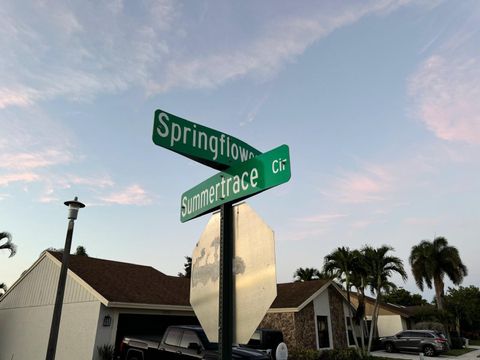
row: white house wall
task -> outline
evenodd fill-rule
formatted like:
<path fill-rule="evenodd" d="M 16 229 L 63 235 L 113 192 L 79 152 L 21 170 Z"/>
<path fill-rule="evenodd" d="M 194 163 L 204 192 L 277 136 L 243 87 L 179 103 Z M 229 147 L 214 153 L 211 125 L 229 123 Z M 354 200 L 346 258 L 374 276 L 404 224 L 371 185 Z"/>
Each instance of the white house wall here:
<path fill-rule="evenodd" d="M 60 270 L 60 266 L 56 264 L 46 256 L 19 282 L 4 296 L 0 302 L 0 309 L 6 309 L 26 307 L 50 305 L 54 303 Z M 71 303 L 97 301 L 97 299 L 76 281 L 68 275 L 67 279 L 64 297 L 64 303 Z"/>
<path fill-rule="evenodd" d="M 382 315 L 378 317 L 378 333 L 379 337 L 385 336 L 389 336 L 394 335 L 400 331 L 406 329 L 403 327 L 404 323 L 400 315 Z"/>
<path fill-rule="evenodd" d="M 100 308 L 100 312 L 98 320 L 96 337 L 95 340 L 95 349 L 99 346 L 107 345 L 111 345 L 115 346 L 116 330 L 117 330 L 119 315 L 119 310 L 105 307 L 102 303 Z M 104 317 L 109 316 L 111 320 L 110 326 L 103 326 Z"/>
<path fill-rule="evenodd" d="M 318 349 L 318 337 L 317 316 L 328 316 L 328 321 L 329 339 L 330 347 L 328 348 L 333 348 L 333 341 L 332 332 L 331 317 L 330 306 L 329 302 L 328 291 L 323 291 L 320 295 L 315 298 L 313 302 L 314 306 L 315 318 L 315 327 L 317 347 Z"/>
<path fill-rule="evenodd" d="M 23 279 L 14 285 L 0 302 L 0 359 L 9 359 L 41 360 L 45 358 L 50 330 L 60 267 L 47 257 L 46 257 L 29 270 Z M 91 359 L 96 351 L 94 347 L 101 304 L 95 297 L 68 275 L 57 348 L 57 359 L 80 360 Z"/>
<path fill-rule="evenodd" d="M 0 310 L 0 351 L 0 359 L 16 359 L 41 360 L 45 359 L 53 311 L 53 305 L 49 306 L 17 308 Z M 56 358 L 60 359 L 79 360 L 92 359 L 95 350 L 94 345 L 100 306 L 101 302 L 89 302 L 85 303 L 65 304 L 63 308 L 58 340 Z"/>

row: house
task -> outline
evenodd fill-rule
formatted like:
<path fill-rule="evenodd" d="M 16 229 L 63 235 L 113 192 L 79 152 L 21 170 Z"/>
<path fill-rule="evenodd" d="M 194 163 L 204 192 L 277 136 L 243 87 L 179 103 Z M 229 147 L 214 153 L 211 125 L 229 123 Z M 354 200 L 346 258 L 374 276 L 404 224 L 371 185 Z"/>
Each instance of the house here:
<path fill-rule="evenodd" d="M 285 341 L 289 347 L 321 349 L 344 348 L 348 346 L 348 328 L 346 319 L 349 313 L 348 304 L 337 285 L 330 280 L 316 280 L 312 281 L 277 284 L 277 297 L 259 327 L 272 328 L 282 330 Z"/>
<path fill-rule="evenodd" d="M 57 349 L 57 359 L 98 359 L 97 347 L 106 344 L 118 345 L 123 336 L 130 334 L 160 334 L 171 324 L 199 324 L 189 303 L 189 279 L 166 275 L 151 267 L 82 256 L 71 256 L 67 278 Z M 0 359 L 43 359 L 46 353 L 61 262 L 61 253 L 46 251 L 10 288 L 0 300 Z M 339 288 L 330 281 L 319 280 L 310 282 L 278 284 L 276 299 L 267 313 L 260 326 L 283 330 L 286 343 L 289 347 L 324 348 L 341 348 L 347 345 L 347 330 L 346 317 L 348 305 Z"/>
<path fill-rule="evenodd" d="M 393 335 L 403 330 L 411 329 L 411 323 L 410 318 L 412 315 L 412 311 L 409 311 L 406 307 L 388 303 L 380 302 L 377 328 L 376 337 L 380 337 Z M 367 296 L 365 298 L 365 312 L 367 320 L 367 324 L 369 329 L 375 303 L 375 299 Z M 351 292 L 350 295 L 352 304 L 356 309 L 358 306 L 358 297 L 356 292 Z M 346 293 L 344 290 L 343 293 L 346 297 Z"/>
<path fill-rule="evenodd" d="M 66 286 L 56 355 L 56 359 L 98 359 L 96 347 L 106 344 L 118 344 L 121 337 L 128 333 L 133 334 L 162 332 L 170 324 L 199 324 L 188 302 L 189 294 L 189 279 L 168 276 L 150 267 L 81 256 L 71 256 Z M 0 300 L 0 359 L 45 359 L 59 274 L 61 266 L 61 254 L 47 251 L 15 282 Z"/>

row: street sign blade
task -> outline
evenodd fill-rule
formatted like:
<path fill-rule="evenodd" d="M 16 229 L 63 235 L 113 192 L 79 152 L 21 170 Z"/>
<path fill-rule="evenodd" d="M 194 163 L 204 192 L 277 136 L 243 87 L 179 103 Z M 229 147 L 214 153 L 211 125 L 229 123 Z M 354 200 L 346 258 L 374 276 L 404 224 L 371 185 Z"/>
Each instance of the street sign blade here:
<path fill-rule="evenodd" d="M 263 191 L 286 182 L 290 179 L 291 175 L 290 166 L 289 149 L 287 145 L 282 145 L 266 153 L 257 156 L 243 163 L 231 167 L 226 170 L 215 175 L 184 193 L 181 198 L 181 222 L 185 222 L 219 208 L 224 203 L 242 200 Z"/>
<path fill-rule="evenodd" d="M 213 129 L 194 123 L 159 109 L 154 112 L 154 122 L 152 139 L 155 144 L 187 157 L 191 159 L 218 170 L 224 170 L 233 165 L 244 162 L 262 153 L 261 152 L 242 141 L 236 138 Z"/>

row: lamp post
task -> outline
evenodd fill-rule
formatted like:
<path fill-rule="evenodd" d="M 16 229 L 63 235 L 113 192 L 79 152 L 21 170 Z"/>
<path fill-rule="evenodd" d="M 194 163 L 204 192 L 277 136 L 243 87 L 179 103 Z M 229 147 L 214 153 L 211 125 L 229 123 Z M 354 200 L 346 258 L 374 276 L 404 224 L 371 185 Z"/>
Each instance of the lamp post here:
<path fill-rule="evenodd" d="M 52 320 L 49 340 L 47 349 L 46 360 L 54 360 L 56 351 L 61 316 L 67 273 L 68 269 L 69 257 L 74 226 L 74 222 L 77 218 L 79 209 L 85 207 L 85 205 L 78 201 L 78 197 L 75 197 L 74 200 L 67 201 L 64 203 L 68 208 L 68 217 L 69 221 L 63 254 L 62 263 L 57 289 L 56 299 L 53 314 Z"/>

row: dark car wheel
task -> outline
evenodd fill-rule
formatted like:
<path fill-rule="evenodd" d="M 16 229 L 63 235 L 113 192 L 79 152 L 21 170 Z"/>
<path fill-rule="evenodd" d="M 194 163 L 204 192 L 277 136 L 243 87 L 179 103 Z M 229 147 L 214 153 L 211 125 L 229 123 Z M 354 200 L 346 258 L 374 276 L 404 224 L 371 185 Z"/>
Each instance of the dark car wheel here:
<path fill-rule="evenodd" d="M 394 347 L 392 343 L 387 343 L 386 342 L 385 347 L 386 352 L 391 353 L 395 352 L 394 351 Z"/>
<path fill-rule="evenodd" d="M 426 345 L 423 350 L 425 355 L 431 357 L 435 356 L 435 352 L 434 348 L 430 345 Z"/>

